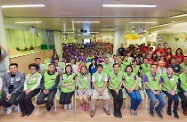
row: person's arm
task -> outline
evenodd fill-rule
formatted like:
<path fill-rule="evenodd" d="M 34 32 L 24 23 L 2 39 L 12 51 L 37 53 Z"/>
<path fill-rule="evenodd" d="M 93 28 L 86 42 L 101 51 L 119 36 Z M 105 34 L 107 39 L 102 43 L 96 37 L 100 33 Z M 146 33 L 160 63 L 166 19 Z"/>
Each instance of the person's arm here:
<path fill-rule="evenodd" d="M 27 75 L 24 83 L 24 91 L 27 90 L 27 81 L 26 80 L 28 76 Z"/>
<path fill-rule="evenodd" d="M 24 73 L 22 73 L 20 82 L 19 86 L 10 94 L 18 93 L 17 92 L 22 89 L 24 85 L 25 77 Z"/>
<path fill-rule="evenodd" d="M 60 80 L 60 75 L 58 74 L 55 80 L 55 84 L 48 90 L 51 90 L 56 89 L 59 84 Z"/>
<path fill-rule="evenodd" d="M 0 45 L 1 50 L 2 49 L 4 53 L 2 55 L 3 60 L 8 54 L 7 48 L 6 50 L 3 46 Z"/>
<path fill-rule="evenodd" d="M 30 89 L 33 90 L 37 89 L 40 85 L 40 81 L 42 76 L 38 77 L 37 83 Z"/>
<path fill-rule="evenodd" d="M 178 82 L 178 83 L 177 87 L 180 92 L 185 93 L 185 91 L 181 86 L 181 81 L 179 77 Z"/>
<path fill-rule="evenodd" d="M 117 90 L 113 85 L 111 81 L 111 78 L 109 76 L 109 84 L 112 88 L 112 89 L 116 91 Z"/>
<path fill-rule="evenodd" d="M 44 81 L 44 75 L 43 75 L 40 81 L 40 84 L 41 90 L 45 90 Z"/>
<path fill-rule="evenodd" d="M 91 76 L 88 77 L 88 82 L 86 88 L 87 90 L 89 88 L 90 84 Z"/>
<path fill-rule="evenodd" d="M 42 74 L 44 73 L 45 66 L 43 64 L 41 65 L 40 74 Z"/>
<path fill-rule="evenodd" d="M 9 95 L 9 91 L 7 87 L 6 74 L 4 74 L 3 77 L 3 91 L 7 94 L 8 93 Z"/>

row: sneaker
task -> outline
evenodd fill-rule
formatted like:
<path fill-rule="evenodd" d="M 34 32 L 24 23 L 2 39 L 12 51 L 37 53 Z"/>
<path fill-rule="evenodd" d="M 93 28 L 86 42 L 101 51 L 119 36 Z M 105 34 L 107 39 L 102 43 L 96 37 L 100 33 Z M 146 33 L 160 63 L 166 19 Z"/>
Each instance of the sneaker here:
<path fill-rule="evenodd" d="M 6 114 L 9 115 L 12 113 L 12 107 L 13 106 L 9 107 L 8 106 Z"/>
<path fill-rule="evenodd" d="M 68 109 L 71 109 L 72 108 L 72 104 L 70 104 L 72 103 L 68 104 Z"/>
<path fill-rule="evenodd" d="M 17 106 L 19 105 L 15 106 L 15 111 L 18 111 L 19 106 Z"/>
<path fill-rule="evenodd" d="M 154 112 L 153 111 L 149 111 L 150 116 L 154 117 Z"/>
<path fill-rule="evenodd" d="M 171 116 L 172 116 L 171 109 L 168 109 L 167 112 L 168 115 Z"/>
<path fill-rule="evenodd" d="M 92 110 L 90 114 L 91 117 L 94 117 L 95 115 L 95 111 Z"/>
<path fill-rule="evenodd" d="M 64 110 L 67 110 L 68 106 L 67 104 L 64 104 Z"/>
<path fill-rule="evenodd" d="M 89 109 L 89 105 L 86 105 L 85 108 L 86 111 L 90 110 Z"/>
<path fill-rule="evenodd" d="M 118 111 L 118 117 L 121 118 L 122 118 L 122 114 L 121 111 Z"/>
<path fill-rule="evenodd" d="M 118 117 L 118 114 L 115 110 L 113 114 L 114 114 L 114 117 Z"/>
<path fill-rule="evenodd" d="M 163 118 L 162 114 L 160 112 L 156 111 L 157 114 L 159 118 Z"/>
<path fill-rule="evenodd" d="M 176 111 L 172 111 L 174 112 L 174 117 L 178 119 L 179 117 L 177 112 Z"/>

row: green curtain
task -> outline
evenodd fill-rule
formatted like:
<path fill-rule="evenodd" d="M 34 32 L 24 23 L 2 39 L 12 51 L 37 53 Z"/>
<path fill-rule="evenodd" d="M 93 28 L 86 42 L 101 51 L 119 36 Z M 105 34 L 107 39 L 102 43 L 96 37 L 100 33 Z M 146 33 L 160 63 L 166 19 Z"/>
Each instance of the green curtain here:
<path fill-rule="evenodd" d="M 7 42 L 7 47 L 10 49 L 15 49 L 17 47 L 21 49 L 24 49 L 24 46 L 27 46 L 29 48 L 31 46 L 32 46 L 36 47 L 41 45 L 43 41 L 42 32 L 41 34 L 40 32 L 38 37 L 36 34 L 29 33 L 29 31 L 23 30 L 17 30 L 9 29 L 5 29 L 6 38 Z"/>

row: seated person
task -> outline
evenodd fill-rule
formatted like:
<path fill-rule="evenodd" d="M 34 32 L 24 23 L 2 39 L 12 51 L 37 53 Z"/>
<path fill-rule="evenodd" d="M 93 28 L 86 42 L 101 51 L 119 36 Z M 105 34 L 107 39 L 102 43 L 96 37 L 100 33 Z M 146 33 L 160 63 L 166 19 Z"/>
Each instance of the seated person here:
<path fill-rule="evenodd" d="M 41 65 L 41 59 L 39 58 L 35 58 L 35 62 L 39 67 L 38 72 L 41 74 L 45 73 L 44 72 L 45 67 L 42 63 Z"/>

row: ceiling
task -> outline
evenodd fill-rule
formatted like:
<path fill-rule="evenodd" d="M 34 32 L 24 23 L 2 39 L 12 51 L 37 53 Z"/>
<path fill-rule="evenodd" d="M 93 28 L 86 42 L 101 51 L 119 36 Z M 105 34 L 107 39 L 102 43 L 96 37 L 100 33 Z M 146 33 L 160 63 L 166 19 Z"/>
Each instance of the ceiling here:
<path fill-rule="evenodd" d="M 21 24 L 21 26 L 29 26 L 27 27 L 33 26 L 41 29 L 54 30 L 64 31 L 68 31 L 72 32 L 74 26 L 74 30 L 77 31 L 83 28 L 90 28 L 90 32 L 100 32 L 105 31 L 103 32 L 113 31 L 116 29 L 124 29 L 127 31 L 131 30 L 132 26 L 136 28 L 140 27 L 144 27 L 148 29 L 152 31 L 157 31 L 164 28 L 170 28 L 172 24 L 166 26 L 154 28 L 149 29 L 151 27 L 158 25 L 169 23 L 181 23 L 187 21 L 187 16 L 174 19 L 169 18 L 176 15 L 185 14 L 187 11 L 187 0 L 0 0 L 0 4 L 3 5 L 28 4 L 43 4 L 46 6 L 42 8 L 3 8 L 2 10 L 4 17 L 4 23 L 9 24 L 14 24 L 18 21 L 42 21 L 42 24 Z M 107 8 L 103 7 L 103 4 L 153 4 L 158 5 L 154 8 Z M 151 21 L 158 22 L 155 24 L 131 24 L 130 21 Z M 99 23 L 76 24 L 76 23 L 72 24 L 72 21 L 99 21 Z"/>

